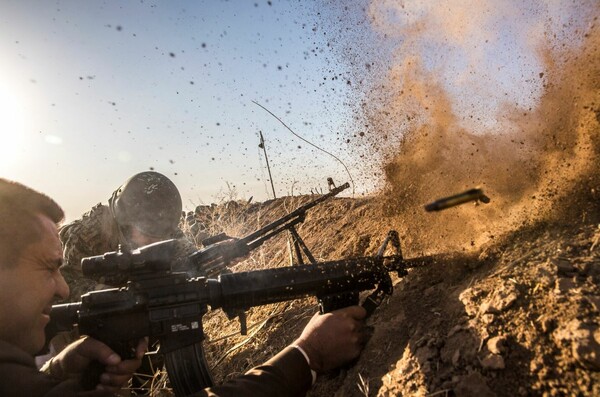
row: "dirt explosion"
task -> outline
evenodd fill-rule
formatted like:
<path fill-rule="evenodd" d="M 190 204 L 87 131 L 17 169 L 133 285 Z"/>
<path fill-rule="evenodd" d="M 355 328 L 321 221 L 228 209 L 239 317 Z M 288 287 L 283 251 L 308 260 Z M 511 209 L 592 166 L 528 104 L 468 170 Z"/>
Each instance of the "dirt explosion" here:
<path fill-rule="evenodd" d="M 529 5 L 505 2 L 492 5 L 475 2 L 452 2 L 446 7 L 374 1 L 365 10 L 369 25 L 379 33 L 379 45 L 389 51 L 388 64 L 369 77 L 369 92 L 362 95 L 360 115 L 365 126 L 364 141 L 356 141 L 365 152 L 362 157 L 383 165 L 384 215 L 400 218 L 407 238 L 424 250 L 475 249 L 499 235 L 536 220 L 571 216 L 569 203 L 583 195 L 594 201 L 600 197 L 589 180 L 598 174 L 598 122 L 600 107 L 599 4 L 589 1 L 578 4 Z M 476 186 L 480 186 L 492 201 L 489 205 L 466 205 L 444 213 L 424 214 L 423 204 Z M 352 51 L 354 66 L 361 66 L 377 56 L 367 50 L 368 57 Z M 457 63 L 455 52 L 461 54 L 463 64 Z M 561 12 L 563 21 L 552 20 Z"/>
<path fill-rule="evenodd" d="M 356 90 L 354 113 L 355 128 L 349 145 L 364 173 L 356 181 L 367 182 L 380 175 L 378 195 L 358 198 L 337 197 L 311 210 L 298 230 L 319 261 L 374 254 L 389 228 L 401 232 L 406 258 L 435 252 L 447 255 L 439 265 L 410 271 L 406 277 L 394 279 L 395 289 L 368 322 L 374 332 L 356 364 L 340 374 L 320 376 L 309 396 L 527 396 L 598 395 L 600 360 L 599 296 L 600 198 L 600 24 L 598 2 L 552 2 L 530 5 L 510 1 L 489 3 L 454 1 L 441 6 L 389 1 L 356 2 L 333 1 L 323 15 L 332 26 L 331 46 L 337 46 L 352 68 L 349 79 Z M 207 358 L 217 382 L 228 380 L 265 360 L 293 341 L 316 309 L 314 298 L 254 308 L 248 311 L 249 336 L 240 336 L 236 324 L 217 311 L 204 316 Z M 211 219 L 219 220 L 218 231 L 241 237 L 285 214 L 313 197 L 299 196 L 258 203 L 211 207 Z M 233 272 L 286 265 L 288 258 L 284 235 L 257 250 Z M 437 213 L 425 213 L 423 204 L 479 185 L 491 199 L 490 204 L 464 205 Z M 505 45 L 503 52 L 487 54 L 486 42 Z"/>

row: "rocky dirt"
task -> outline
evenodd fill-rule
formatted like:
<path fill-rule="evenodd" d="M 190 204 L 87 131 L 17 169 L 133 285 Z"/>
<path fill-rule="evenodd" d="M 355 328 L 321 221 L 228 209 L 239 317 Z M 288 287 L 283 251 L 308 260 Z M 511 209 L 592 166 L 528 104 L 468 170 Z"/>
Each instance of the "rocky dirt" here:
<path fill-rule="evenodd" d="M 469 252 L 450 252 L 434 266 L 410 271 L 407 277 L 395 279 L 395 292 L 378 309 L 369 321 L 372 335 L 357 363 L 348 370 L 320 377 L 310 396 L 348 395 L 454 395 L 458 396 L 567 395 L 598 395 L 600 391 L 600 332 L 598 321 L 600 298 L 600 210 L 597 196 L 587 196 L 595 201 L 586 201 L 586 222 L 578 218 L 559 221 L 540 221 L 498 237 L 494 243 Z M 225 334 L 235 334 L 237 324 L 216 313 L 208 317 L 205 326 L 211 340 L 207 345 L 207 353 L 217 381 L 234 376 L 266 359 L 295 338 L 317 307 L 314 299 L 253 308 L 249 313 L 250 337 L 234 336 L 219 340 Z M 311 211 L 299 231 L 319 260 L 373 254 L 388 229 L 397 226 L 393 218 L 374 216 L 381 207 L 376 199 L 341 199 L 332 200 Z M 235 267 L 234 271 L 260 268 L 264 257 L 280 257 L 280 262 L 263 264 L 270 266 L 288 265 L 285 238 L 267 244 L 273 248 L 262 248 L 247 261 Z M 261 211 L 275 215 L 288 202 L 303 200 L 287 198 L 262 205 Z M 405 246 L 405 257 L 422 255 Z"/>

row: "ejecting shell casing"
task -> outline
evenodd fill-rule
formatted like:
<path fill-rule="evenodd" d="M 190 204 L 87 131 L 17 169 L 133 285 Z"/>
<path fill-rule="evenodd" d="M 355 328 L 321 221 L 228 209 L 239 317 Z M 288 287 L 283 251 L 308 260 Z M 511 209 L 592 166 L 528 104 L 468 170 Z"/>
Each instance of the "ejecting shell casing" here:
<path fill-rule="evenodd" d="M 429 212 L 442 210 L 458 205 L 466 203 L 472 201 L 480 201 L 487 204 L 491 200 L 483 193 L 482 189 L 474 188 L 458 194 L 440 199 L 437 200 L 424 206 L 425 210 Z"/>

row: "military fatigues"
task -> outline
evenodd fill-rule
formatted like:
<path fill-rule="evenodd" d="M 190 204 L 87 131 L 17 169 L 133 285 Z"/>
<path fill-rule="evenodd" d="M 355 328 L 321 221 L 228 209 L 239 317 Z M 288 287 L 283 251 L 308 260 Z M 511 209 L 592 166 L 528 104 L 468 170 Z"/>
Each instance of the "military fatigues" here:
<path fill-rule="evenodd" d="M 116 224 L 113 219 L 109 209 L 106 205 L 98 204 L 90 211 L 84 214 L 82 218 L 72 222 L 60 228 L 59 235 L 63 248 L 64 263 L 60 270 L 70 288 L 69 302 L 79 301 L 81 295 L 94 290 L 108 288 L 108 286 L 83 276 L 81 268 L 81 259 L 85 257 L 94 256 L 117 250 L 119 246 L 119 232 Z M 185 238 L 179 230 L 176 236 L 172 236 L 178 240 L 175 256 L 176 260 L 171 267 L 175 270 L 180 271 L 189 270 L 195 275 L 203 275 L 202 269 L 190 269 L 184 259 L 199 248 Z"/>

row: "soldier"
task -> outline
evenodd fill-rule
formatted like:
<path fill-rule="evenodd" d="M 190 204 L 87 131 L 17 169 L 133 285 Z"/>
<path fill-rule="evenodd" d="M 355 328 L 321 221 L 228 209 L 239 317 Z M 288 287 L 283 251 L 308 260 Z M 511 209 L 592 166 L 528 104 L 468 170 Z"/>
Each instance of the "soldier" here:
<path fill-rule="evenodd" d="M 52 199 L 20 184 L 0 178 L 0 245 L 0 374 L 0 395 L 4 397 L 23 396 L 59 396 L 63 397 L 88 396 L 109 397 L 126 384 L 140 364 L 141 356 L 148 346 L 143 339 L 136 348 L 136 359 L 123 360 L 106 345 L 89 337 L 77 340 L 45 364 L 40 372 L 36 368 L 32 357 L 44 344 L 44 329 L 50 318 L 52 302 L 67 297 L 69 292 L 60 270 L 62 255 L 56 224 L 63 218 L 63 211 Z M 196 392 L 194 397 L 283 396 L 304 396 L 310 388 L 318 372 L 326 372 L 349 362 L 358 356 L 365 340 L 363 326 L 366 310 L 357 306 L 352 306 L 324 315 L 314 315 L 299 338 L 267 362 L 224 384 Z M 82 394 L 80 379 L 93 361 L 101 363 L 105 368 L 94 390 Z"/>
<path fill-rule="evenodd" d="M 130 178 L 112 194 L 108 201 L 108 205 L 98 204 L 81 218 L 62 227 L 59 232 L 60 239 L 63 245 L 65 263 L 61 269 L 65 278 L 71 289 L 69 301 L 79 301 L 81 294 L 94 290 L 107 287 L 83 276 L 81 269 L 81 258 L 98 255 L 118 250 L 119 246 L 123 249 L 134 249 L 158 241 L 174 238 L 178 239 L 178 261 L 173 264 L 173 270 L 186 270 L 193 276 L 210 276 L 215 274 L 206 274 L 200 269 L 188 269 L 183 259 L 198 249 L 196 245 L 188 240 L 178 227 L 182 212 L 182 201 L 178 189 L 170 179 L 158 172 L 148 171 L 136 174 Z"/>
<path fill-rule="evenodd" d="M 199 248 L 187 239 L 179 227 L 182 211 L 182 199 L 176 186 L 169 178 L 157 172 L 147 171 L 132 176 L 112 194 L 108 201 L 108 205 L 97 204 L 80 219 L 72 222 L 60 228 L 59 235 L 63 248 L 64 262 L 61 271 L 71 290 L 69 301 L 79 301 L 81 296 L 90 291 L 102 289 L 108 286 L 83 276 L 81 265 L 81 258 L 98 255 L 120 249 L 129 250 L 167 239 L 177 238 L 176 261 L 172 265 L 173 270 L 186 271 L 192 276 L 207 275 L 199 269 L 189 269 L 184 259 Z M 154 368 L 161 368 L 162 358 L 153 356 L 152 363 L 145 358 L 139 372 L 143 374 L 141 379 L 133 378 L 133 387 L 142 387 L 145 382 L 144 377 L 152 377 Z M 61 351 L 64 346 L 73 341 L 73 336 L 69 333 L 59 333 L 50 343 L 51 351 Z"/>

